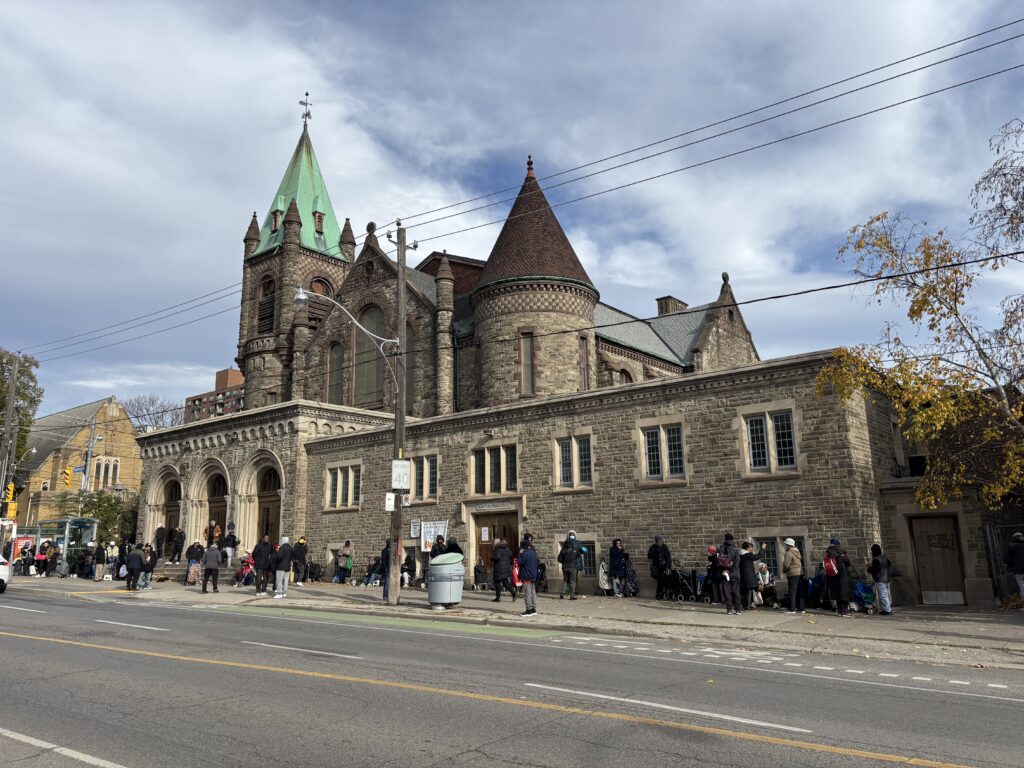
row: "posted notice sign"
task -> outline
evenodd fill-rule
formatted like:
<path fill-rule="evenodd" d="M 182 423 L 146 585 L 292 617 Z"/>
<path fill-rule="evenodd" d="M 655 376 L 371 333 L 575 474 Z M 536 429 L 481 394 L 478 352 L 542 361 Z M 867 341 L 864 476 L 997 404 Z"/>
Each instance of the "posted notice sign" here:
<path fill-rule="evenodd" d="M 444 521 L 425 521 L 421 522 L 421 551 L 428 552 L 430 551 L 438 535 L 447 537 L 448 520 Z"/>
<path fill-rule="evenodd" d="M 411 471 L 412 462 L 409 460 L 392 460 L 392 471 L 391 488 L 395 490 L 411 490 Z"/>

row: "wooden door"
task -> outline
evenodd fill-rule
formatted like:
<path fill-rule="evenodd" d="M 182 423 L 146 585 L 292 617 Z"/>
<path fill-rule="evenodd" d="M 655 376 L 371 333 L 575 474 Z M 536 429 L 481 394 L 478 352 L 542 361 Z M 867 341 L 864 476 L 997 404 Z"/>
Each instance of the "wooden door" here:
<path fill-rule="evenodd" d="M 280 536 L 280 499 L 279 494 L 260 496 L 258 500 L 259 513 L 258 520 L 257 540 L 261 540 L 263 535 L 269 535 L 271 543 L 277 543 Z"/>
<path fill-rule="evenodd" d="M 923 517 L 911 519 L 911 531 L 914 544 L 915 563 L 922 603 L 926 605 L 963 605 L 965 601 L 963 575 L 959 556 L 960 546 L 955 519 L 949 516 L 939 517 Z"/>
<path fill-rule="evenodd" d="M 476 516 L 477 554 L 483 558 L 484 564 L 489 574 L 493 571 L 491 558 L 496 538 L 504 539 L 514 555 L 518 550 L 519 543 L 518 528 L 518 515 L 514 513 L 502 513 L 504 514 L 480 515 Z"/>
<path fill-rule="evenodd" d="M 164 552 L 160 552 L 161 556 L 166 556 L 168 550 L 173 550 L 173 542 L 175 534 L 175 530 L 180 524 L 180 505 L 177 501 L 165 504 L 165 520 L 164 524 L 166 529 Z"/>

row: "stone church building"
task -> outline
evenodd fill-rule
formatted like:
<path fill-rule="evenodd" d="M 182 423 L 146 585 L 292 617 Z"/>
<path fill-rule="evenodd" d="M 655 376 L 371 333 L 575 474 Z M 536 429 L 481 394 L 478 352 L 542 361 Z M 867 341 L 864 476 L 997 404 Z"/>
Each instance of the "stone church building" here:
<path fill-rule="evenodd" d="M 829 351 L 762 362 L 725 273 L 717 299 L 694 307 L 671 295 L 657 298 L 655 316 L 642 320 L 602 302 L 599 289 L 585 270 L 537 182 L 531 159 L 518 195 L 486 259 L 435 252 L 407 272 L 407 341 L 400 367 L 323 296 L 331 296 L 377 336 L 395 339 L 397 270 L 370 223 L 358 241 L 351 223 L 337 218 L 305 127 L 262 225 L 254 213 L 242 243 L 243 290 L 236 361 L 246 380 L 242 411 L 143 435 L 143 536 L 149 539 L 156 527 L 181 525 L 195 541 L 210 519 L 233 524 L 245 548 L 263 535 L 307 535 L 315 558 L 325 563 L 346 538 L 354 541 L 357 567 L 382 547 L 390 521 L 383 498 L 389 487 L 395 393 L 394 367 L 407 380 L 407 449 L 413 468 L 404 546 L 418 551 L 417 531 L 440 522 L 461 543 L 470 563 L 488 559 L 496 537 L 514 542 L 529 529 L 553 573 L 558 542 L 571 527 L 590 545 L 585 568 L 591 578 L 614 537 L 620 537 L 646 580 L 646 549 L 659 533 L 684 567 L 703 563 L 707 545 L 721 541 L 724 532 L 769 543 L 769 564 L 778 569 L 784 537 L 795 537 L 812 565 L 833 535 L 842 539 L 855 563 L 864 560 L 871 542 L 882 541 L 902 574 L 897 593 L 907 602 L 976 602 L 992 595 L 981 542 L 974 535 L 981 510 L 966 500 L 929 516 L 912 503 L 913 481 L 900 477 L 908 453 L 886 405 L 869 400 L 848 404 L 816 391 L 816 377 Z M 293 302 L 298 286 L 313 297 L 305 309 Z"/>

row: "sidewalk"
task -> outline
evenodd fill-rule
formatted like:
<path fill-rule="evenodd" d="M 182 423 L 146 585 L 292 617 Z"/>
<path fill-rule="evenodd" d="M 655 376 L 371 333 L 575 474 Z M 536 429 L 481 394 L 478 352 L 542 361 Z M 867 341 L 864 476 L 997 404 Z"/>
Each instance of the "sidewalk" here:
<path fill-rule="evenodd" d="M 718 606 L 587 596 L 571 602 L 550 594 L 538 595 L 538 615 L 531 619 L 520 618 L 522 599 L 512 602 L 506 593 L 498 604 L 492 601 L 493 593 L 464 592 L 462 606 L 444 611 L 431 611 L 424 589 L 403 589 L 400 607 L 384 606 L 381 588 L 365 588 L 322 583 L 290 588 L 286 600 L 254 597 L 253 589 L 225 587 L 217 594 L 202 595 L 199 589 L 166 582 L 131 597 L 142 600 L 251 606 L 396 615 L 445 621 L 664 639 L 692 639 L 736 643 L 751 647 L 768 647 L 869 657 L 899 658 L 942 663 L 1024 668 L 1024 612 L 920 607 L 897 608 L 892 618 L 856 614 L 847 620 L 827 612 L 811 611 L 804 615 L 790 615 L 781 610 L 759 609 L 730 617 Z M 61 580 L 61 585 L 83 597 L 98 589 L 110 596 L 111 582 L 98 585 Z"/>

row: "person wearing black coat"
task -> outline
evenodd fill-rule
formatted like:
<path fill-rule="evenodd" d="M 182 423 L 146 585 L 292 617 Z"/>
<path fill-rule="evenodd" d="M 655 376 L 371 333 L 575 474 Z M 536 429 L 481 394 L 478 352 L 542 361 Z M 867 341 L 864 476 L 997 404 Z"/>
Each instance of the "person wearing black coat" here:
<path fill-rule="evenodd" d="M 432 545 L 429 556 L 431 560 L 447 552 L 444 536 L 438 535 L 436 538 L 435 543 Z"/>
<path fill-rule="evenodd" d="M 390 552 L 391 540 L 387 539 L 384 547 L 381 552 L 380 558 L 381 566 L 381 573 L 383 584 L 383 601 L 387 602 L 389 594 L 389 573 L 391 556 Z"/>
<path fill-rule="evenodd" d="M 838 539 L 832 538 L 824 559 L 834 559 L 837 571 L 836 575 L 829 575 L 826 567 L 826 581 L 829 599 L 836 601 L 838 614 L 843 617 L 851 616 L 850 605 L 853 590 L 851 572 L 851 563 L 846 551 L 842 547 Z"/>
<path fill-rule="evenodd" d="M 1020 610 L 1024 610 L 1024 533 L 1016 532 L 1011 536 L 1011 542 L 1008 546 L 1004 560 L 1009 572 L 1013 574 L 1017 584 L 1019 595 L 1021 599 L 1021 606 Z"/>
<path fill-rule="evenodd" d="M 762 560 L 765 547 L 763 544 L 761 552 L 755 555 L 753 551 L 753 544 L 746 540 L 742 545 L 740 555 L 739 566 L 740 584 L 742 600 L 742 605 L 745 610 L 753 607 L 753 596 L 758 590 L 758 583 L 756 567 L 756 562 Z"/>
<path fill-rule="evenodd" d="M 273 553 L 273 546 L 270 542 L 268 533 L 264 535 L 251 552 L 254 563 L 254 569 L 257 575 L 256 588 L 256 595 L 261 596 L 266 596 L 267 592 L 267 587 L 273 571 L 271 560 L 271 556 Z"/>
<path fill-rule="evenodd" d="M 308 552 L 308 546 L 305 537 L 302 535 L 292 549 L 292 553 L 295 575 L 295 586 L 299 587 L 304 586 L 304 581 L 306 577 Z"/>
<path fill-rule="evenodd" d="M 156 530 L 154 534 L 155 549 L 159 557 L 162 554 L 167 532 L 165 527 L 161 524 Z"/>
<path fill-rule="evenodd" d="M 503 539 L 497 538 L 491 555 L 495 595 L 494 602 L 500 602 L 501 591 L 503 587 L 510 593 L 514 601 L 516 597 L 516 589 L 512 581 L 512 555 L 511 551 Z"/>
<path fill-rule="evenodd" d="M 647 557 L 651 562 L 650 569 L 651 576 L 656 580 L 656 599 L 661 600 L 667 596 L 668 575 L 672 565 L 671 552 L 659 534 L 648 550 Z"/>
<path fill-rule="evenodd" d="M 186 559 L 189 564 L 200 561 L 203 557 L 205 550 L 199 541 L 197 541 L 189 547 L 185 554 Z"/>
<path fill-rule="evenodd" d="M 722 545 L 718 548 L 717 559 L 721 575 L 722 596 L 726 607 L 727 615 L 731 613 L 738 614 L 742 612 L 741 599 L 740 559 L 741 553 L 731 534 L 726 534 Z"/>
<path fill-rule="evenodd" d="M 446 552 L 451 553 L 464 554 L 457 542 L 454 538 L 449 538 L 446 543 Z"/>
<path fill-rule="evenodd" d="M 612 580 L 613 594 L 617 597 L 622 597 L 625 574 L 625 567 L 628 559 L 628 555 L 624 549 L 621 538 L 617 538 L 613 540 L 609 555 L 609 576 Z"/>
<path fill-rule="evenodd" d="M 292 569 L 293 553 L 288 537 L 282 537 L 280 547 L 276 553 L 277 557 L 275 567 L 275 599 L 282 599 L 286 597 L 289 580 L 289 575 Z"/>
<path fill-rule="evenodd" d="M 145 557 L 144 551 L 135 546 L 128 554 L 125 559 L 126 573 L 126 589 L 130 591 L 138 591 L 138 581 L 144 565 Z"/>
<path fill-rule="evenodd" d="M 104 573 L 107 560 L 106 550 L 101 541 L 95 548 L 94 557 L 94 573 L 93 580 L 98 582 L 103 580 Z"/>
<path fill-rule="evenodd" d="M 171 563 L 180 563 L 181 558 L 184 547 L 185 537 L 185 532 L 179 527 L 174 530 L 172 537 L 172 552 L 169 561 Z"/>

